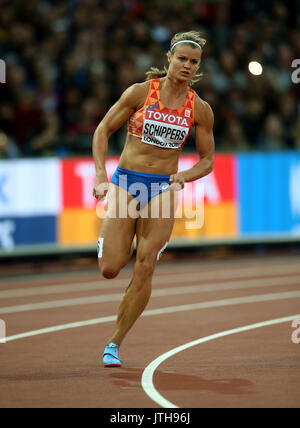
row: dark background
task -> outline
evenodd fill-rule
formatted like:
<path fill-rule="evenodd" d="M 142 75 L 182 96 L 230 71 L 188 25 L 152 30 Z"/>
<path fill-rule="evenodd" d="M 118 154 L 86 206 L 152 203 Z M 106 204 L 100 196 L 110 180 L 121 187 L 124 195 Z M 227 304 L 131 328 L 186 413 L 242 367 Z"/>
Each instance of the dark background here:
<path fill-rule="evenodd" d="M 200 96 L 212 106 L 215 116 L 214 132 L 217 151 L 284 150 L 300 149 L 299 85 L 292 82 L 292 61 L 300 56 L 299 1 L 247 0 L 242 1 L 224 0 L 193 1 L 189 0 L 103 0 L 0 0 L 0 57 L 6 61 L 7 84 L 0 84 L 0 158 L 47 156 L 91 155 L 91 138 L 96 127 L 109 108 L 130 84 L 144 81 L 146 71 L 152 66 L 163 68 L 167 63 L 166 55 L 172 36 L 179 31 L 200 30 L 207 39 L 200 70 L 205 76 L 194 88 Z M 111 137 L 109 154 L 119 153 L 124 143 L 126 126 Z M 252 60 L 259 61 L 263 67 L 263 74 L 255 77 L 248 72 L 248 63 Z M 194 150 L 193 133 L 184 148 L 185 152 Z"/>

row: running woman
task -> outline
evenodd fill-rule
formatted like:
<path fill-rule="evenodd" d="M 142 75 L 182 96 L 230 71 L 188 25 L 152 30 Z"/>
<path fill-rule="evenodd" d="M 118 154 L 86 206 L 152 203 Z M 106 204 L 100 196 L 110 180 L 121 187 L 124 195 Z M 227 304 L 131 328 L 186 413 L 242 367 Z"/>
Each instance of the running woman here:
<path fill-rule="evenodd" d="M 171 41 L 170 49 L 167 55 L 169 66 L 162 71 L 152 67 L 146 74 L 147 78 L 145 82 L 135 84 L 126 89 L 120 98 L 107 113 L 95 131 L 93 138 L 93 154 L 96 172 L 93 194 L 98 200 L 103 200 L 107 192 L 108 203 L 105 217 L 102 222 L 98 245 L 98 259 L 100 271 L 105 278 L 115 278 L 131 258 L 134 238 L 136 236 L 136 258 L 131 281 L 120 304 L 115 328 L 107 343 L 103 355 L 103 366 L 108 367 L 118 367 L 122 364 L 119 355 L 119 348 L 125 336 L 145 309 L 151 295 L 152 279 L 157 261 L 167 245 L 172 232 L 174 221 L 175 190 L 182 189 L 185 182 L 191 182 L 207 175 L 212 171 L 214 158 L 213 113 L 209 104 L 201 99 L 190 86 L 202 76 L 197 74 L 205 41 L 198 32 L 191 31 L 176 34 Z M 123 125 L 128 120 L 128 131 L 126 143 L 120 157 L 119 164 L 108 187 L 108 180 L 105 165 L 109 137 Z M 178 173 L 178 161 L 181 150 L 193 126 L 195 130 L 195 144 L 200 160 L 191 168 Z M 171 208 L 169 216 L 163 215 L 162 207 L 167 197 Z M 135 204 L 138 215 L 129 215 L 130 207 Z M 159 204 L 155 215 L 151 215 L 154 203 Z M 148 216 L 142 213 L 149 208 Z M 127 211 L 124 216 L 124 204 Z"/>

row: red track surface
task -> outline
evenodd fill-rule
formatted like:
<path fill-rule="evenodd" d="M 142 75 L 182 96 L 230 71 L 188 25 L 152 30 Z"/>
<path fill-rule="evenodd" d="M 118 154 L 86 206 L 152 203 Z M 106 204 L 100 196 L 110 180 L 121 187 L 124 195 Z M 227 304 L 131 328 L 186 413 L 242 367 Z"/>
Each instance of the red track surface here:
<path fill-rule="evenodd" d="M 226 330 L 277 318 L 300 314 L 300 256 L 218 260 L 168 263 L 161 262 L 157 268 L 153 284 L 153 294 L 147 310 L 254 296 L 275 295 L 274 300 L 243 302 L 227 300 L 226 304 L 211 303 L 211 307 L 145 316 L 140 318 L 125 340 L 120 353 L 124 364 L 122 368 L 104 369 L 99 358 L 113 327 L 113 321 L 12 340 L 0 345 L 0 407 L 43 407 L 160 408 L 146 394 L 141 385 L 141 376 L 146 366 L 161 354 L 193 340 Z M 291 321 L 225 337 L 190 348 L 172 357 L 159 366 L 154 376 L 154 385 L 163 397 L 180 407 L 300 407 L 300 345 L 291 341 L 292 330 Z M 66 272 L 46 272 L 0 279 L 0 318 L 5 321 L 7 338 L 22 333 L 74 322 L 115 315 L 122 294 L 128 285 L 132 269 L 128 267 L 116 280 L 103 280 L 95 269 L 85 269 Z M 287 293 L 296 293 L 295 297 L 285 298 Z"/>

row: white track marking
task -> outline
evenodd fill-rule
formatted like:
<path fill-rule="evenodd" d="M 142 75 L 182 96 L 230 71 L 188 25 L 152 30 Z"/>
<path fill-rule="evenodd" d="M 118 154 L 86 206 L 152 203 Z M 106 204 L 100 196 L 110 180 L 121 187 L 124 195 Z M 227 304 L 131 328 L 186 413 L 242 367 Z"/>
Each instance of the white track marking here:
<path fill-rule="evenodd" d="M 218 263 L 213 263 L 210 261 L 196 264 L 194 263 L 176 264 L 171 266 L 168 264 L 162 264 L 157 266 L 154 277 L 154 280 L 161 275 L 162 276 L 170 271 L 180 273 L 182 269 L 191 270 L 191 274 L 198 274 L 208 279 L 229 278 L 240 277 L 244 275 L 257 276 L 266 272 L 277 274 L 288 273 L 300 273 L 300 263 L 296 262 L 286 261 L 279 259 L 274 262 L 277 264 L 271 264 L 269 260 L 262 264 L 261 260 L 257 259 L 255 266 L 253 261 L 244 261 L 235 266 L 236 262 L 222 260 Z M 90 272 L 79 272 L 62 272 L 59 274 L 41 274 L 31 275 L 20 278 L 10 278 L 0 279 L 0 290 L 2 286 L 17 285 L 18 283 L 26 285 L 30 282 L 32 284 L 43 281 L 46 277 L 47 282 L 53 281 L 53 286 L 61 287 L 65 286 L 68 287 L 68 284 L 56 284 L 64 278 L 70 279 L 83 277 L 90 276 L 91 281 L 97 275 L 97 271 L 92 276 Z M 128 273 L 128 279 L 131 277 L 132 269 L 128 266 L 123 269 L 122 274 Z M 127 278 L 119 278 L 114 280 L 109 280 L 110 284 L 126 280 Z M 99 272 L 99 280 L 96 281 L 99 284 L 108 282 L 101 277 Z M 49 287 L 49 284 L 43 287 L 32 287 L 38 290 Z M 84 280 L 81 284 L 89 284 L 89 281 Z"/>
<path fill-rule="evenodd" d="M 221 332 L 204 337 L 190 342 L 175 348 L 161 355 L 150 363 L 145 369 L 142 375 L 141 384 L 146 394 L 155 402 L 164 408 L 178 408 L 180 407 L 165 399 L 155 388 L 153 382 L 153 378 L 155 371 L 158 367 L 160 365 L 169 358 L 180 352 L 203 343 L 227 336 L 251 330 L 273 325 L 288 322 L 300 318 L 300 314 L 290 316 L 257 323 Z"/>
<path fill-rule="evenodd" d="M 54 332 L 58 332 L 64 330 L 71 329 L 88 326 L 98 324 L 111 322 L 116 320 L 118 318 L 115 316 L 108 316 L 105 317 L 94 319 L 65 324 L 47 328 L 37 330 L 19 334 L 7 337 L 4 339 L 6 343 L 8 342 L 30 337 Z M 2 343 L 1 341 L 0 339 L 0 343 Z"/>
<path fill-rule="evenodd" d="M 283 286 L 292 285 L 298 285 L 300 282 L 300 276 L 292 276 L 290 277 L 279 277 L 244 280 L 240 281 L 227 281 L 217 284 L 208 283 L 199 285 L 178 287 L 174 287 L 152 290 L 152 297 L 158 297 L 180 295 L 197 294 L 205 292 L 221 291 L 245 289 Z M 63 299 L 52 301 L 40 302 L 29 304 L 10 306 L 0 308 L 0 315 L 14 313 L 48 309 L 65 307 L 118 301 L 122 298 L 124 294 L 118 293 L 110 294 L 67 299 Z M 176 283 L 178 278 L 173 278 L 172 283 Z M 167 283 L 163 280 L 163 284 Z"/>
<path fill-rule="evenodd" d="M 149 310 L 144 311 L 141 317 L 153 316 L 158 315 L 202 309 L 221 307 L 251 303 L 265 302 L 286 299 L 292 299 L 300 297 L 300 291 L 295 292 L 275 293 L 242 297 L 197 303 Z M 60 325 L 10 336 L 6 338 L 6 342 L 14 341 L 15 340 L 49 333 L 86 326 L 110 322 L 116 320 L 116 316 L 108 316 L 99 318 Z"/>
<path fill-rule="evenodd" d="M 254 277 L 261 276 L 266 277 L 269 275 L 283 275 L 286 273 L 290 275 L 297 274 L 300 274 L 300 265 L 299 266 L 285 267 L 275 266 L 269 269 L 265 268 L 260 273 L 258 270 L 248 269 L 240 269 L 232 271 L 227 271 L 203 272 L 199 271 L 185 274 L 171 274 L 167 276 L 163 276 L 155 275 L 153 279 L 153 286 L 181 282 L 186 283 L 190 281 L 194 281 L 198 279 L 202 281 L 209 280 L 215 280 L 213 281 L 228 279 L 235 280 L 246 277 Z M 130 279 L 129 278 L 120 278 L 113 280 L 86 281 L 75 284 L 58 284 L 39 287 L 35 287 L 7 290 L 0 291 L 0 299 L 8 298 L 44 295 L 58 294 L 70 292 L 81 292 L 105 289 L 118 288 L 124 287 L 124 284 Z M 296 279 L 300 282 L 300 275 Z M 291 275 L 287 278 L 292 278 Z M 248 279 L 243 281 L 248 281 Z"/>

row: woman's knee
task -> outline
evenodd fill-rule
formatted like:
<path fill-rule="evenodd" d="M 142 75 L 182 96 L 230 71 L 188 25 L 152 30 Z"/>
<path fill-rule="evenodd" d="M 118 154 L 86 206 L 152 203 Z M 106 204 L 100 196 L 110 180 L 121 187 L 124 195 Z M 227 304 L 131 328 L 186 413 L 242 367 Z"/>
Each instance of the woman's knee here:
<path fill-rule="evenodd" d="M 107 279 L 112 279 L 116 277 L 119 273 L 122 267 L 122 266 L 110 263 L 100 260 L 98 260 L 98 263 L 100 271 L 103 277 Z"/>
<path fill-rule="evenodd" d="M 152 254 L 148 254 L 144 253 L 146 254 L 140 255 L 138 256 L 136 260 L 135 269 L 136 273 L 145 278 L 150 277 L 152 277 L 155 269 L 156 263 L 156 257 Z"/>

